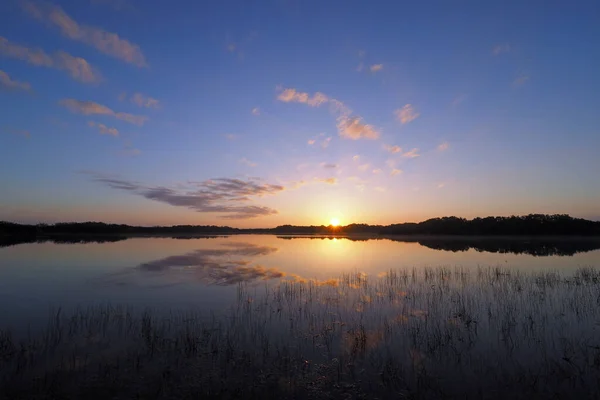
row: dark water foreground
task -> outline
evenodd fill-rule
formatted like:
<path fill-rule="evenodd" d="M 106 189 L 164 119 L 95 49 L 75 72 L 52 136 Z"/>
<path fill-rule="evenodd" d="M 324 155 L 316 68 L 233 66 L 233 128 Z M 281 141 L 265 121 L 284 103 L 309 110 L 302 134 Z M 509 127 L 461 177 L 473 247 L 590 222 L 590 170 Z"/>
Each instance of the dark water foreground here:
<path fill-rule="evenodd" d="M 173 312 L 165 317 L 150 310 L 140 313 L 125 307 L 106 306 L 87 308 L 66 316 L 58 308 L 50 317 L 46 331 L 19 338 L 0 330 L 0 399 L 71 399 L 304 398 L 327 399 L 331 398 L 428 399 L 453 398 L 495 399 L 556 398 L 591 399 L 600 392 L 600 272 L 586 268 L 568 276 L 552 273 L 523 273 L 495 268 L 468 270 L 439 268 L 394 270 L 368 279 L 363 273 L 344 275 L 338 279 L 285 281 L 270 287 L 239 286 L 236 305 L 222 315 Z"/>

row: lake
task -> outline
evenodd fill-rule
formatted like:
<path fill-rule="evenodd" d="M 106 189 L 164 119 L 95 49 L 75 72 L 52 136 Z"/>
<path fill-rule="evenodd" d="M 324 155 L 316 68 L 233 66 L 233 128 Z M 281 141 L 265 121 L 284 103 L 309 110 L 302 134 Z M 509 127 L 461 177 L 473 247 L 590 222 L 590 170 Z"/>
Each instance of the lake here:
<path fill-rule="evenodd" d="M 500 267 L 523 272 L 553 271 L 570 276 L 580 267 L 600 265 L 600 239 L 518 238 L 446 238 L 424 237 L 370 238 L 299 237 L 264 235 L 236 235 L 216 237 L 175 238 L 133 238 L 102 242 L 63 243 L 51 242 L 23 243 L 0 248 L 0 326 L 21 330 L 45 325 L 49 310 L 61 307 L 66 310 L 98 304 L 124 304 L 136 308 L 150 308 L 163 311 L 189 309 L 220 312 L 236 300 L 238 283 L 245 283 L 256 292 L 264 291 L 265 285 L 272 285 L 282 280 L 301 282 L 309 280 L 319 283 L 331 282 L 343 274 L 359 272 L 371 277 L 377 277 L 391 270 L 402 268 L 448 267 L 468 269 Z"/>
<path fill-rule="evenodd" d="M 417 398 L 426 399 L 449 398 L 596 398 L 600 388 L 600 270 L 600 243 L 599 239 L 420 237 L 367 238 L 240 235 L 233 236 L 182 238 L 104 238 L 102 242 L 71 238 L 35 243 L 6 243 L 0 250 L 0 398 L 113 398 L 117 392 L 121 398 Z"/>

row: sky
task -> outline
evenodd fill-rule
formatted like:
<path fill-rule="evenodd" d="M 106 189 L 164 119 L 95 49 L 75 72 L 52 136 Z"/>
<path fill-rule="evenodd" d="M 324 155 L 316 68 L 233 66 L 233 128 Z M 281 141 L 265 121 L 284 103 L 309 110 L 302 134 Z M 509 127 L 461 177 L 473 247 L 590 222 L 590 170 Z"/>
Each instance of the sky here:
<path fill-rule="evenodd" d="M 314 1 L 310 0 L 214 1 L 69 0 L 65 1 L 6 0 L 0 4 L 0 220 L 20 222 L 97 221 L 143 225 L 210 224 L 243 227 L 271 227 L 283 224 L 322 225 L 336 218 L 341 223 L 389 224 L 452 215 L 468 217 L 538 213 L 563 213 L 600 220 L 600 73 L 600 3 L 596 1 Z"/>

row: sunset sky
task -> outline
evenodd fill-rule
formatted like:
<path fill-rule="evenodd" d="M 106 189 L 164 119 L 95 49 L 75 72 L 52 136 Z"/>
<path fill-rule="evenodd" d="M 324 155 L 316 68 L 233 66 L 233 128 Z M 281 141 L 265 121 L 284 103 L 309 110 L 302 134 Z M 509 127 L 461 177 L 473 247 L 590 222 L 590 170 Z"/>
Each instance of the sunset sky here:
<path fill-rule="evenodd" d="M 91 220 L 145 225 L 212 224 L 245 227 L 270 227 L 282 224 L 328 224 L 330 220 L 385 224 L 452 215 L 467 217 L 537 213 L 563 213 L 600 220 L 600 1 L 314 1 L 310 0 L 216 1 L 73 0 L 48 2 L 8 0 L 0 1 L 0 219 L 25 223 Z"/>

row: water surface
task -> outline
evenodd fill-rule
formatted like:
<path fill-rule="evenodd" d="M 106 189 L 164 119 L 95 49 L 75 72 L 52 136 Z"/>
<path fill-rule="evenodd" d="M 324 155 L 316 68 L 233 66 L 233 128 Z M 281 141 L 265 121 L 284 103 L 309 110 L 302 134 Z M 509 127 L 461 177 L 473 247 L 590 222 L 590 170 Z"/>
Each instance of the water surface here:
<path fill-rule="evenodd" d="M 452 268 L 502 267 L 525 272 L 554 271 L 569 275 L 582 266 L 600 266 L 600 239 L 464 238 L 397 238 L 387 239 L 277 236 L 269 235 L 236 235 L 227 237 L 177 238 L 135 238 L 102 242 L 63 243 L 47 242 L 17 244 L 0 248 L 0 326 L 22 327 L 45 323 L 49 309 L 61 307 L 65 310 L 102 303 L 120 304 L 166 310 L 177 309 L 223 310 L 234 301 L 239 283 L 249 284 L 252 290 L 259 291 L 282 280 L 300 281 L 313 280 L 324 285 L 344 274 L 358 272 L 375 277 L 394 269 L 446 266 Z"/>

